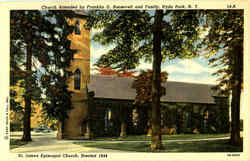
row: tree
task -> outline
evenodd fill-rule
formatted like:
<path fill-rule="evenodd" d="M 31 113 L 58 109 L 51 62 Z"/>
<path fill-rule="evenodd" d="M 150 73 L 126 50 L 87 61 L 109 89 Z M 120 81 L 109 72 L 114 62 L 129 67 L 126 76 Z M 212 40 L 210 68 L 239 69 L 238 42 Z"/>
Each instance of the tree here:
<path fill-rule="evenodd" d="M 97 65 L 104 65 L 104 67 L 112 67 L 113 69 L 126 70 L 133 69 L 140 64 L 140 60 L 151 61 L 153 60 L 153 66 L 152 101 L 152 137 L 151 150 L 154 151 L 161 148 L 160 119 L 159 120 L 160 112 L 160 83 L 161 63 L 166 60 L 173 59 L 177 57 L 184 58 L 194 57 L 196 46 L 194 42 L 199 39 L 199 12 L 195 11 L 165 11 L 161 10 L 151 11 L 135 10 L 137 11 L 91 11 L 87 26 L 91 28 L 103 29 L 101 33 L 96 34 L 93 39 L 99 42 L 103 45 L 114 44 L 114 48 L 104 55 L 98 60 Z"/>
<path fill-rule="evenodd" d="M 215 11 L 203 11 L 206 18 L 205 29 L 208 30 L 208 34 L 203 41 L 201 48 L 202 50 L 206 50 L 209 61 L 215 67 L 223 67 L 213 74 L 221 77 L 218 79 L 219 83 L 216 89 L 220 89 L 221 93 L 227 95 L 232 94 L 231 107 L 231 130 L 230 143 L 233 145 L 240 145 L 240 100 L 241 90 L 243 86 L 243 39 L 244 27 L 243 10 L 219 10 Z M 218 54 L 219 51 L 222 54 Z"/>
<path fill-rule="evenodd" d="M 22 127 L 21 123 L 22 121 L 23 112 L 23 107 L 22 100 L 20 100 L 20 96 L 23 92 L 22 88 L 19 88 L 14 86 L 10 86 L 10 123 L 11 131 L 18 130 L 20 130 Z"/>
<path fill-rule="evenodd" d="M 42 90 L 43 89 L 46 100 L 44 104 L 44 109 L 49 116 L 53 116 L 63 118 L 66 112 L 66 109 L 70 108 L 70 93 L 67 89 L 66 78 L 69 75 L 67 70 L 73 57 L 74 52 L 70 48 L 70 42 L 67 38 L 68 34 L 73 31 L 73 27 L 69 27 L 64 16 L 73 12 L 71 11 L 40 11 L 36 10 L 26 11 L 21 10 L 17 11 L 12 10 L 11 13 L 10 27 L 11 43 L 11 85 L 16 85 L 17 82 L 21 81 L 21 85 L 25 90 L 24 95 L 23 93 L 25 108 L 24 106 L 23 129 L 23 134 L 22 141 L 31 141 L 30 127 L 30 123 L 32 100 L 41 102 Z M 48 100 L 51 98 L 57 98 L 55 96 L 60 97 L 60 101 L 56 100 Z M 67 106 L 53 106 L 58 102 Z M 50 94 L 57 91 L 52 89 L 59 89 L 59 93 L 54 95 Z M 48 78 L 50 79 L 43 79 Z"/>
<path fill-rule="evenodd" d="M 153 79 L 153 71 L 151 70 L 146 71 L 142 70 L 138 76 L 135 76 L 135 79 L 132 84 L 132 88 L 136 89 L 136 97 L 134 103 L 135 104 L 141 104 L 151 102 L 153 97 L 152 87 Z M 164 84 L 167 80 L 167 76 L 168 76 L 167 72 L 161 72 L 160 75 L 160 86 L 163 82 Z M 165 87 L 161 86 L 160 87 L 159 92 L 160 90 L 160 96 L 159 98 L 164 95 L 165 95 L 166 91 Z M 160 131 L 161 133 L 161 127 L 160 126 L 156 128 L 160 128 L 159 132 Z M 161 116 L 160 118 L 158 114 L 159 119 L 161 119 Z M 152 123 L 153 117 L 152 120 L 150 120 Z M 150 111 L 149 108 L 148 111 Z M 155 129 L 154 131 L 156 131 Z"/>
<path fill-rule="evenodd" d="M 44 71 L 41 77 L 41 86 L 45 89 L 44 93 L 46 97 L 43 102 L 43 110 L 45 114 L 48 118 L 48 120 L 54 119 L 58 120 L 63 123 L 66 118 L 67 120 L 67 110 L 72 109 L 71 96 L 72 92 L 68 90 L 68 82 L 67 84 L 68 79 L 73 73 L 69 70 L 70 64 L 73 59 L 74 53 L 77 51 L 70 49 L 71 42 L 68 38 L 68 35 L 74 31 L 74 26 L 69 26 L 68 21 L 67 23 L 67 18 L 74 17 L 75 13 L 69 10 L 65 11 L 54 11 L 50 10 L 46 15 L 50 17 L 54 17 L 55 21 L 53 25 L 54 33 L 47 32 L 47 34 L 52 35 L 47 38 L 47 42 L 51 44 L 48 48 L 49 49 L 48 54 L 44 57 L 40 57 Z"/>
<path fill-rule="evenodd" d="M 36 82 L 34 74 L 31 69 L 32 65 L 32 42 L 34 34 L 34 28 L 31 27 L 35 26 L 34 22 L 39 19 L 37 19 L 40 13 L 36 12 L 31 13 L 33 14 L 28 14 L 28 12 L 22 11 L 18 13 L 19 12 L 12 11 L 11 14 L 11 41 L 11 56 L 13 56 L 13 59 L 11 61 L 11 73 L 11 80 L 12 80 L 11 84 L 17 82 L 14 72 L 18 73 L 22 76 L 18 78 L 24 79 L 23 80 L 23 87 L 25 88 L 24 97 L 25 105 L 24 109 L 23 126 L 23 135 L 22 140 L 25 141 L 31 141 L 30 126 L 31 103 L 31 101 L 32 93 L 36 91 L 37 89 L 37 82 Z M 21 57 L 24 63 L 18 62 L 18 59 L 14 59 L 16 58 L 20 58 Z M 22 67 L 18 67 L 17 65 L 18 63 L 25 66 Z M 28 30 L 28 28 L 31 28 L 31 29 Z"/>
<path fill-rule="evenodd" d="M 132 84 L 132 88 L 136 89 L 136 94 L 137 94 L 135 99 L 134 104 L 142 104 L 148 102 L 150 102 L 152 99 L 152 83 L 153 71 L 151 70 L 146 70 L 148 71 L 142 70 L 141 70 L 139 75 L 138 76 L 134 76 L 134 80 Z M 161 72 L 160 80 L 161 84 L 166 82 L 167 80 L 168 75 L 167 72 Z M 161 86 L 160 93 L 161 96 L 165 95 L 165 87 Z"/>
<path fill-rule="evenodd" d="M 161 83 L 160 85 L 161 79 L 161 70 L 162 56 L 161 52 L 162 48 L 161 43 L 162 45 L 162 37 L 163 31 L 162 33 L 163 17 L 163 12 L 162 10 L 158 10 L 155 14 L 155 19 L 154 23 L 152 27 L 153 37 L 153 60 L 152 87 L 152 136 L 151 150 L 161 149 L 162 148 L 161 137 L 161 129 L 160 124 L 161 126 L 160 120 L 161 122 L 160 115 L 160 111 Z"/>

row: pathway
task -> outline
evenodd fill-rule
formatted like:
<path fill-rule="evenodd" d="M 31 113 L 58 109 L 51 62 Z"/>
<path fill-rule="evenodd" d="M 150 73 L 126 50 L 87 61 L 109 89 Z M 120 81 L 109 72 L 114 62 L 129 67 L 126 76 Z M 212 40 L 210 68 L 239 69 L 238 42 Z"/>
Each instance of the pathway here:
<path fill-rule="evenodd" d="M 32 139 L 33 141 L 27 144 L 14 149 L 11 149 L 10 152 L 20 153 L 37 152 L 41 153 L 41 152 L 45 153 L 46 152 L 59 152 L 72 153 L 70 152 L 79 153 L 87 152 L 94 153 L 107 153 L 118 152 L 120 153 L 125 151 L 114 150 L 104 149 L 85 147 L 84 147 L 80 145 L 73 144 L 73 142 L 76 142 L 76 140 L 57 140 L 56 137 L 56 133 L 54 132 L 52 133 L 39 133 L 35 135 L 32 135 Z M 16 135 L 13 137 L 10 138 L 15 138 L 20 139 L 20 136 Z M 78 139 L 77 142 L 79 141 Z"/>

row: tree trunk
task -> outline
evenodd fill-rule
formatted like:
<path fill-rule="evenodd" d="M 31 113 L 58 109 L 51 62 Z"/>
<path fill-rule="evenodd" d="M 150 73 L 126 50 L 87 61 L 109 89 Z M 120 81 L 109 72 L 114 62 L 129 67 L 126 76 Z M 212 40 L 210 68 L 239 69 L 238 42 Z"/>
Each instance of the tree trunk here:
<path fill-rule="evenodd" d="M 26 59 L 26 70 L 25 87 L 25 94 L 24 98 L 25 104 L 24 114 L 23 121 L 23 135 L 21 140 L 27 142 L 32 141 L 31 136 L 31 128 L 30 124 L 31 110 L 31 94 L 30 89 L 31 89 L 30 85 L 31 85 L 30 81 L 31 77 L 31 73 L 32 55 L 32 45 L 28 42 L 27 48 Z"/>
<path fill-rule="evenodd" d="M 160 100 L 161 80 L 161 63 L 162 59 L 161 52 L 161 38 L 162 30 L 161 32 L 162 27 L 163 11 L 161 10 L 156 10 L 155 17 L 155 21 L 153 27 L 153 69 L 152 88 L 152 136 L 151 151 L 153 151 L 158 150 L 162 148 L 161 134 L 160 119 Z"/>
<path fill-rule="evenodd" d="M 231 130 L 230 143 L 233 145 L 239 145 L 241 144 L 240 133 L 240 106 L 241 88 L 243 78 L 242 73 L 243 75 L 243 49 L 241 45 L 239 44 L 235 46 L 234 47 L 233 57 L 234 61 L 233 72 L 233 79 L 235 84 L 233 86 L 232 92 L 231 111 Z"/>
<path fill-rule="evenodd" d="M 240 119 L 239 115 L 240 111 L 240 95 L 238 89 L 235 89 L 238 87 L 234 87 L 233 92 L 232 90 L 232 95 L 231 112 L 231 130 L 230 143 L 233 145 L 240 145 Z"/>

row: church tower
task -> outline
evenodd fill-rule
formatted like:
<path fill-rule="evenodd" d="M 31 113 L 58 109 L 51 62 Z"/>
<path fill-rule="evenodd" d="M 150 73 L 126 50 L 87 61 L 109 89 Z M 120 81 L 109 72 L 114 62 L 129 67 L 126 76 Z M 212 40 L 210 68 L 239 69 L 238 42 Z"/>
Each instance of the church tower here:
<path fill-rule="evenodd" d="M 75 11 L 75 15 L 72 17 L 67 17 L 66 19 L 69 25 L 74 26 L 74 30 L 72 34 L 68 36 L 68 39 L 71 40 L 71 49 L 77 50 L 74 55 L 74 59 L 71 63 L 70 71 L 71 70 L 73 74 L 68 80 L 69 90 L 73 92 L 72 97 L 72 103 L 73 109 L 68 111 L 68 118 L 64 122 L 60 122 L 59 124 L 57 136 L 58 139 L 69 138 L 74 138 L 89 137 L 89 132 L 87 116 L 88 116 L 87 92 L 87 84 L 90 78 L 90 31 L 84 28 L 84 24 L 86 23 L 86 19 L 87 13 L 79 11 Z"/>

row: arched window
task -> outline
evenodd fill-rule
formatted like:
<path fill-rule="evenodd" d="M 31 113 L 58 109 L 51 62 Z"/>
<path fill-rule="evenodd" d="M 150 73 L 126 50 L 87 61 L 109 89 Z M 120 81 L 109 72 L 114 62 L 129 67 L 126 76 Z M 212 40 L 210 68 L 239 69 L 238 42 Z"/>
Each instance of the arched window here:
<path fill-rule="evenodd" d="M 75 33 L 76 35 L 80 35 L 81 31 L 80 33 L 80 24 L 78 20 L 75 22 Z"/>
<path fill-rule="evenodd" d="M 204 120 L 208 120 L 209 116 L 209 111 L 207 109 L 204 113 Z"/>
<path fill-rule="evenodd" d="M 137 109 L 133 109 L 132 114 L 132 118 L 133 126 L 136 127 L 138 126 L 139 119 L 139 115 Z"/>
<path fill-rule="evenodd" d="M 209 114 L 209 112 L 207 108 L 204 112 L 203 117 L 203 124 L 204 132 L 207 133 L 208 131 L 208 126 L 209 128 L 208 124 Z"/>
<path fill-rule="evenodd" d="M 80 77 L 81 79 L 81 73 L 79 69 L 77 69 L 74 74 L 74 89 L 79 90 L 80 90 L 81 82 Z"/>

